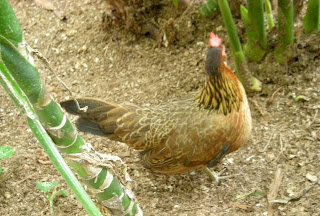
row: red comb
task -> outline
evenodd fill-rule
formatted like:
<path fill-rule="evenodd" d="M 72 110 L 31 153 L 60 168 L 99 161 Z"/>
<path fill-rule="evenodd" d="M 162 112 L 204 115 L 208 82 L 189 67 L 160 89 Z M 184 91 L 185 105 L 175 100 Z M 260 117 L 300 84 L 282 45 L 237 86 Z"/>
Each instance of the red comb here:
<path fill-rule="evenodd" d="M 208 35 L 210 36 L 209 43 L 211 47 L 219 47 L 221 45 L 222 39 L 219 38 L 218 35 L 217 35 L 212 32 Z"/>

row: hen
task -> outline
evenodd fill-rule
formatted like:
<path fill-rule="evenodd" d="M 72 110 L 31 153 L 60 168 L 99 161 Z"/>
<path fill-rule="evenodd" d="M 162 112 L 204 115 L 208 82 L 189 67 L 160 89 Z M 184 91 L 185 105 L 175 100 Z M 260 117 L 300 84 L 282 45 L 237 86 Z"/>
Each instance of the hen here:
<path fill-rule="evenodd" d="M 221 44 L 221 39 L 216 35 L 210 32 L 209 48 L 205 64 L 205 75 L 206 79 L 204 85 L 199 92 L 191 93 L 188 99 L 180 100 L 169 103 L 148 108 L 134 105 L 122 105 L 91 98 L 76 99 L 81 107 L 87 107 L 86 111 L 80 110 L 74 100 L 61 101 L 61 106 L 65 108 L 67 112 L 80 116 L 76 123 L 77 128 L 81 131 L 104 136 L 110 139 L 125 143 L 133 149 L 141 151 L 141 158 L 145 167 L 157 173 L 170 174 L 183 173 L 198 169 L 206 169 L 215 165 L 227 154 L 236 150 L 247 142 L 251 133 L 251 116 L 245 91 L 241 83 L 226 64 L 225 46 Z"/>

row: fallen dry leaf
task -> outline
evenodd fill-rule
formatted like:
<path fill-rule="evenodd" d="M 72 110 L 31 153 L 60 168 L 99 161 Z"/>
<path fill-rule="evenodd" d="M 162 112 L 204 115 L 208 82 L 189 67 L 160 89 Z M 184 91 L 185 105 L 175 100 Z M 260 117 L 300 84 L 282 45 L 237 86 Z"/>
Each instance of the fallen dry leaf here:
<path fill-rule="evenodd" d="M 38 163 L 46 165 L 48 164 L 52 164 L 52 163 L 49 159 L 46 153 L 40 150 L 36 152 L 36 158 L 37 162 L 40 162 Z"/>
<path fill-rule="evenodd" d="M 37 6 L 41 7 L 47 10 L 52 11 L 61 19 L 65 19 L 67 17 L 65 17 L 63 12 L 56 7 L 51 0 L 34 0 Z"/>
<path fill-rule="evenodd" d="M 230 202 L 230 205 L 235 208 L 238 208 L 244 210 L 248 210 L 249 207 L 246 205 L 242 204 L 238 202 Z"/>
<path fill-rule="evenodd" d="M 50 10 L 56 10 L 56 8 L 53 4 L 51 0 L 34 0 L 37 5 L 45 9 Z"/>

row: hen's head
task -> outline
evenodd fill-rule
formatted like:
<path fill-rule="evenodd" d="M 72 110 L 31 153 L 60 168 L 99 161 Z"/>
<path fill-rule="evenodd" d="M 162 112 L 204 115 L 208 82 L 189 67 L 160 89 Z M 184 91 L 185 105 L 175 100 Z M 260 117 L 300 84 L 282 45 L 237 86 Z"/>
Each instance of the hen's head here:
<path fill-rule="evenodd" d="M 198 99 L 199 107 L 203 107 L 205 109 L 214 110 L 218 110 L 226 115 L 234 110 L 238 111 L 243 100 L 242 96 L 242 92 L 244 91 L 240 82 L 235 75 L 225 63 L 226 59 L 225 48 L 222 44 L 222 40 L 218 36 L 210 32 L 209 47 L 205 64 L 206 77 L 206 81 L 204 86 L 197 98 Z"/>
<path fill-rule="evenodd" d="M 210 48 L 209 48 L 206 61 L 205 66 L 207 73 L 211 76 L 215 76 L 218 72 L 221 65 L 226 59 L 225 48 L 222 44 L 222 39 L 219 38 L 218 35 L 217 35 L 212 32 L 208 35 L 210 36 L 209 42 Z"/>

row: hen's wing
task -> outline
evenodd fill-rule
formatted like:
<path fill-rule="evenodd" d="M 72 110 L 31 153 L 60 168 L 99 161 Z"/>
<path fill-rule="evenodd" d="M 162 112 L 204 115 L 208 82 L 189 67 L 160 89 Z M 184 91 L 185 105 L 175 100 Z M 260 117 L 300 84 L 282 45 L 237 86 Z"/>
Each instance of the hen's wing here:
<path fill-rule="evenodd" d="M 81 99 L 78 99 L 79 106 L 86 109 L 86 111 L 79 110 L 75 101 L 71 100 L 65 101 L 60 103 L 63 108 L 69 113 L 80 116 L 76 123 L 77 128 L 81 131 L 97 135 L 106 136 L 110 139 L 123 142 L 127 144 L 131 147 L 137 150 L 147 150 L 150 148 L 157 146 L 164 146 L 173 128 L 182 120 L 181 116 L 184 112 L 171 112 L 170 106 L 158 107 L 151 109 L 129 104 L 125 105 L 119 105 L 115 103 L 107 102 L 91 98 L 85 98 Z"/>

